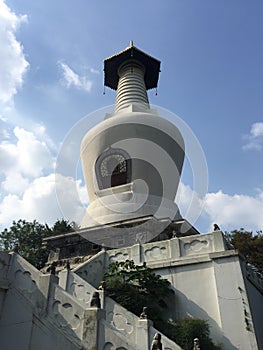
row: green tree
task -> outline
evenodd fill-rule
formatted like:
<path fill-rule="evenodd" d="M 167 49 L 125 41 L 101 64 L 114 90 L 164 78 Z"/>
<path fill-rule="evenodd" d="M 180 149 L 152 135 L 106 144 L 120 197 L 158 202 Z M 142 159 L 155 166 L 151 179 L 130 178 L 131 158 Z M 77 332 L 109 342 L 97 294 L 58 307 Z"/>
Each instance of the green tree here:
<path fill-rule="evenodd" d="M 244 256 L 247 262 L 255 266 L 262 275 L 263 271 L 263 236 L 262 231 L 258 231 L 256 234 L 251 231 L 247 231 L 242 228 L 239 230 L 234 230 L 229 233 L 225 233 L 228 240 L 234 247 L 236 249 Z"/>
<path fill-rule="evenodd" d="M 54 225 L 50 228 L 46 223 L 45 225 L 38 223 L 35 219 L 32 223 L 25 220 L 21 220 L 13 221 L 11 227 L 3 230 L 0 234 L 0 249 L 5 251 L 9 251 L 13 249 L 16 244 L 18 244 L 19 250 L 19 254 L 37 268 L 40 269 L 44 266 L 48 256 L 48 251 L 42 246 L 42 242 L 43 238 L 53 235 L 57 235 L 63 233 L 70 232 L 74 231 L 75 223 L 70 223 L 65 220 L 57 220 Z"/>
<path fill-rule="evenodd" d="M 147 307 L 148 317 L 155 322 L 162 318 L 167 308 L 169 298 L 173 293 L 172 289 L 170 289 L 170 284 L 167 280 L 156 274 L 149 268 L 145 264 L 142 266 L 135 265 L 134 260 L 127 260 L 124 262 L 114 262 L 109 265 L 109 271 L 104 276 L 106 287 L 106 293 L 117 302 L 138 316 L 142 313 L 143 307 Z"/>
<path fill-rule="evenodd" d="M 61 220 L 57 220 L 54 224 L 49 230 L 49 236 L 53 236 L 65 233 L 72 232 L 76 231 L 78 229 L 78 225 L 74 222 L 70 222 L 66 220 L 62 219 Z"/>
<path fill-rule="evenodd" d="M 168 327 L 168 336 L 172 339 L 185 350 L 191 350 L 193 347 L 193 339 L 198 338 L 200 342 L 201 349 L 212 350 L 216 350 L 221 348 L 214 344 L 210 336 L 209 324 L 206 320 L 198 319 L 180 319 L 175 321 L 170 321 L 170 327 Z"/>
<path fill-rule="evenodd" d="M 47 259 L 48 253 L 45 248 L 42 247 L 42 239 L 48 235 L 50 231 L 49 227 L 47 225 L 43 225 L 34 220 L 33 222 L 28 222 L 24 220 L 20 220 L 16 222 L 14 221 L 12 225 L 9 229 L 4 229 L 0 235 L 0 245 L 3 250 L 8 251 L 12 250 L 17 243 L 19 247 L 19 254 L 32 264 L 39 269 L 43 267 Z"/>

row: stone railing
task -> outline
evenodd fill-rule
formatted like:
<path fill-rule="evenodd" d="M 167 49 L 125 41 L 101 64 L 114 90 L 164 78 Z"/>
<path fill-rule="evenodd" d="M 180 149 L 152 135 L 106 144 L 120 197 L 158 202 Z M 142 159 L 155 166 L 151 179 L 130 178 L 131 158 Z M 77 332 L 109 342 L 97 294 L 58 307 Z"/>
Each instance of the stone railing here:
<path fill-rule="evenodd" d="M 75 272 L 67 271 L 63 271 L 59 273 L 60 284 L 66 291 L 76 298 L 83 307 L 89 307 L 90 305 L 91 298 L 94 292 L 99 292 L 104 315 L 100 320 L 100 325 L 104 330 L 104 338 L 99 340 L 99 349 L 106 349 L 139 350 L 150 349 L 150 345 L 152 341 L 153 336 L 158 331 L 152 327 L 152 322 L 147 319 L 141 319 L 117 303 L 112 299 L 108 297 L 105 297 L 103 290 L 98 290 L 85 280 L 83 280 L 82 275 L 90 277 L 90 271 L 93 271 L 95 265 L 100 267 L 98 274 L 101 272 L 101 265 L 94 264 L 95 262 L 104 260 L 109 263 L 109 258 L 101 253 L 98 254 L 83 264 L 79 269 L 75 269 Z M 165 350 L 180 350 L 181 348 L 172 341 L 163 335 L 162 340 Z M 92 268 L 88 268 L 90 263 Z M 82 273 L 79 277 L 80 270 Z M 85 273 L 85 271 L 89 271 L 89 273 Z"/>
<path fill-rule="evenodd" d="M 8 279 L 12 287 L 26 299 L 28 303 L 32 305 L 36 314 L 41 317 L 46 315 L 47 309 L 47 302 L 49 295 L 49 291 L 51 280 L 54 276 L 46 275 L 43 274 L 32 265 L 24 259 L 19 255 L 15 253 L 11 253 L 11 262 L 8 273 Z"/>
<path fill-rule="evenodd" d="M 68 293 L 78 300 L 78 301 L 82 306 L 84 308 L 90 307 L 90 303 L 93 295 L 96 291 L 99 293 L 101 304 L 102 309 L 104 305 L 104 291 L 100 290 L 97 290 L 94 286 L 90 284 L 77 274 L 70 270 L 64 271 L 59 272 L 59 285 Z"/>
<path fill-rule="evenodd" d="M 52 324 L 57 326 L 64 334 L 74 340 L 76 343 L 81 342 L 85 349 L 97 349 L 97 335 L 99 322 L 102 311 L 96 308 L 84 307 L 82 303 L 76 298 L 65 291 L 59 285 L 53 284 L 51 286 L 49 298 L 48 313 L 49 317 L 52 321 Z"/>
<path fill-rule="evenodd" d="M 1 287 L 2 289 L 6 289 L 8 286 L 8 272 L 11 261 L 11 258 L 12 256 L 6 253 L 2 252 L 0 252 L 0 279 Z"/>
<path fill-rule="evenodd" d="M 106 297 L 105 309 L 106 313 L 106 322 L 104 322 L 104 327 L 109 327 L 109 325 L 114 332 L 111 332 L 107 338 L 107 342 L 112 345 L 114 345 L 114 349 L 136 349 L 141 350 L 150 349 L 150 346 L 153 339 L 154 334 L 158 332 L 153 326 L 152 320 L 146 319 L 141 319 L 121 306 L 115 302 L 110 298 Z M 162 342 L 164 350 L 182 350 L 179 346 L 165 336 L 162 336 Z"/>
<path fill-rule="evenodd" d="M 66 338 L 70 343 L 72 349 L 101 350 L 111 349 L 134 350 L 141 350 L 150 349 L 153 333 L 157 332 L 152 326 L 152 322 L 147 319 L 141 319 L 118 304 L 110 298 L 104 296 L 104 290 L 98 290 L 76 273 L 68 269 L 60 272 L 59 276 L 53 275 L 45 275 L 40 272 L 20 256 L 14 253 L 10 254 L 0 254 L 0 276 L 1 288 L 6 275 L 7 280 L 6 288 L 12 288 L 12 296 L 26 307 L 28 317 L 34 319 L 37 324 L 41 324 L 50 335 L 48 339 L 51 349 L 54 333 L 63 343 Z M 105 258 L 105 252 L 101 252 L 90 261 L 92 268 L 88 268 L 89 262 L 80 267 L 80 272 L 92 271 L 98 265 L 100 274 L 105 265 L 101 265 Z M 99 292 L 102 309 L 90 306 L 91 298 L 94 292 Z M 162 341 L 166 350 L 174 349 L 179 350 L 180 348 L 167 338 L 163 336 Z M 94 264 L 100 260 L 101 264 Z M 90 272 L 86 275 L 90 277 Z"/>
<path fill-rule="evenodd" d="M 105 265 L 106 251 L 102 250 L 87 261 L 82 264 L 73 270 L 73 271 L 83 279 L 96 288 L 99 286 L 101 281 L 102 281 L 103 275 L 105 271 Z"/>
<path fill-rule="evenodd" d="M 263 279 L 262 274 L 259 273 L 255 267 L 249 266 L 249 264 L 246 264 L 246 274 L 249 281 L 263 294 Z"/>
<path fill-rule="evenodd" d="M 180 238 L 174 238 L 169 240 L 152 242 L 141 245 L 137 244 L 131 247 L 115 249 L 107 251 L 107 264 L 116 261 L 134 260 L 135 264 L 140 264 L 144 262 L 155 262 L 156 260 L 161 261 L 169 261 L 178 259 L 191 257 L 194 255 L 202 255 L 219 252 L 227 250 L 226 242 L 221 231 L 216 231 L 212 233 L 199 235 L 193 235 Z"/>
<path fill-rule="evenodd" d="M 41 324 L 44 330 L 49 333 L 50 348 L 54 348 L 52 341 L 56 337 L 60 338 L 62 343 L 65 343 L 65 339 L 72 344 L 72 349 L 85 349 L 89 350 L 97 348 L 97 328 L 103 311 L 96 308 L 87 307 L 84 302 L 80 300 L 63 289 L 58 283 L 59 278 L 54 275 L 44 275 L 33 266 L 16 253 L 1 253 L 0 258 L 0 278 L 4 270 L 9 269 L 4 272 L 7 280 L 6 286 L 8 303 L 20 305 L 18 310 L 10 309 L 11 315 L 8 316 L 9 322 L 15 316 L 15 319 L 24 318 L 35 320 L 31 327 L 37 329 L 37 324 Z M 2 314 L 1 322 L 5 325 L 6 314 Z M 26 316 L 21 314 L 22 310 L 26 311 Z M 2 280 L 0 280 L 0 290 L 2 287 Z M 33 339 L 27 339 L 26 342 L 31 342 Z M 80 279 L 77 275 L 75 281 Z M 10 288 L 11 293 L 8 292 Z"/>
<path fill-rule="evenodd" d="M 163 346 L 163 350 L 182 350 L 182 348 L 171 340 L 154 328 L 155 327 L 150 326 L 149 331 L 150 338 L 153 339 L 153 338 L 156 333 L 160 333 L 161 335 L 161 341 Z"/>

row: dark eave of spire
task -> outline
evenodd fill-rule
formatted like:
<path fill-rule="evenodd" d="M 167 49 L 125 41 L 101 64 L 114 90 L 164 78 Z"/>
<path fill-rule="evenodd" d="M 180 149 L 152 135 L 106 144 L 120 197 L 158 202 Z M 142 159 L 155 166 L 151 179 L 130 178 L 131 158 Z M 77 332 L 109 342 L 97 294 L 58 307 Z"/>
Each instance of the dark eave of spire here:
<path fill-rule="evenodd" d="M 132 41 L 130 46 L 124 50 L 104 60 L 104 85 L 113 89 L 117 91 L 118 82 L 119 78 L 118 73 L 118 67 L 126 61 L 130 60 L 130 59 L 138 61 L 144 66 L 145 70 L 145 81 L 146 89 L 152 89 L 157 87 L 160 69 L 160 61 L 145 53 L 134 46 Z"/>

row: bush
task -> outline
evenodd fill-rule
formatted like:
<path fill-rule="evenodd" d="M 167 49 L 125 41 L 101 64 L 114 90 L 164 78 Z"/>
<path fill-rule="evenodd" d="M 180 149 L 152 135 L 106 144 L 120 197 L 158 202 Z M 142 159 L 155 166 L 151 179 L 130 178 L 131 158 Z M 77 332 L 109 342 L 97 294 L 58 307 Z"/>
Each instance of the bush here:
<path fill-rule="evenodd" d="M 201 349 L 210 350 L 216 350 L 221 348 L 215 345 L 210 337 L 209 325 L 207 321 L 200 319 L 180 319 L 176 321 L 169 321 L 171 327 L 167 328 L 168 332 L 167 336 L 176 342 L 180 346 L 185 350 L 191 350 L 193 347 L 193 338 L 199 338 L 200 344 Z"/>
<path fill-rule="evenodd" d="M 106 292 L 108 296 L 139 317 L 144 306 L 148 308 L 148 316 L 153 322 L 158 318 L 162 318 L 167 308 L 167 303 L 169 298 L 174 292 L 169 288 L 170 284 L 167 280 L 161 278 L 161 276 L 157 275 L 149 268 L 145 265 L 141 266 L 135 265 L 132 260 L 127 260 L 124 262 L 115 262 L 109 265 L 109 272 L 104 275 Z"/>

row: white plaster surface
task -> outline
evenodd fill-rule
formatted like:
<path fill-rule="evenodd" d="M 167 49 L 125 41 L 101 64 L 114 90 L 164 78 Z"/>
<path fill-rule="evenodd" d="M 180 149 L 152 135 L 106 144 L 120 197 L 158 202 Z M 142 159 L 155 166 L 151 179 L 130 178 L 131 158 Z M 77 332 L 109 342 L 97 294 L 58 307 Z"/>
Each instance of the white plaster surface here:
<path fill-rule="evenodd" d="M 85 227 L 149 215 L 155 215 L 159 217 L 181 218 L 179 211 L 174 201 L 179 181 L 184 158 L 184 141 L 178 129 L 170 122 L 158 116 L 154 110 L 149 109 L 141 112 L 124 111 L 115 115 L 111 118 L 105 120 L 90 130 L 83 139 L 81 147 L 81 155 L 83 171 L 90 200 L 86 215 L 80 227 Z M 110 147 L 123 149 L 130 155 L 131 159 L 140 161 L 132 161 L 131 186 L 119 186 L 111 188 L 107 191 L 99 189 L 96 178 L 95 165 L 97 158 Z M 153 168 L 157 169 L 159 176 L 153 176 Z"/>

